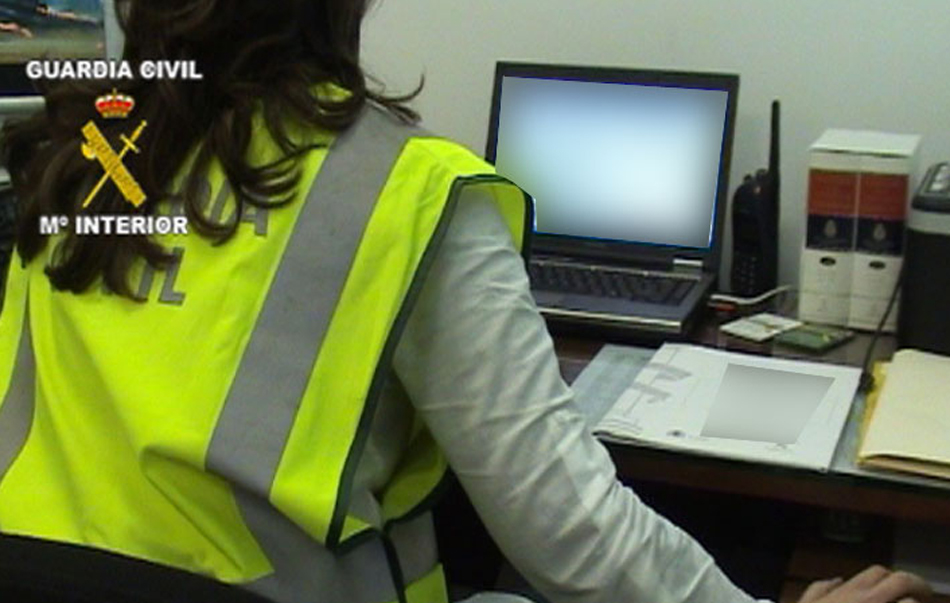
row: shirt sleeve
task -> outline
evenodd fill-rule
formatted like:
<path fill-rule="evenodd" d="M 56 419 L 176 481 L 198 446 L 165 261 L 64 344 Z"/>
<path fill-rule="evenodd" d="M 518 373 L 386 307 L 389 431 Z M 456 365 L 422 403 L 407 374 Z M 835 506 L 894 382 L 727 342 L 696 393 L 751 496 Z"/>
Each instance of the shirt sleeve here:
<path fill-rule="evenodd" d="M 394 359 L 396 375 L 441 447 L 490 533 L 507 557 L 534 587 L 555 603 L 680 603 L 748 602 L 753 599 L 733 585 L 696 541 L 642 503 L 632 491 L 619 482 L 607 451 L 592 435 L 584 417 L 574 405 L 570 388 L 562 380 L 551 340 L 531 296 L 523 263 L 492 200 L 469 192 L 461 200 L 409 320 Z"/>

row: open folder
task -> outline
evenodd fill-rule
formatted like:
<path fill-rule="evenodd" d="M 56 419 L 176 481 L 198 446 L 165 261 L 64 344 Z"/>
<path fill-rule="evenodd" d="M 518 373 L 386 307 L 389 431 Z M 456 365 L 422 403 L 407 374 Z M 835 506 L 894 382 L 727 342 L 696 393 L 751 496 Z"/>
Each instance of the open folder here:
<path fill-rule="evenodd" d="M 887 371 L 887 376 L 858 454 L 858 461 L 865 466 L 902 471 L 946 479 L 950 479 L 950 357 L 908 349 L 897 351 Z"/>
<path fill-rule="evenodd" d="M 825 471 L 829 468 L 842 428 L 846 421 L 861 371 L 851 367 L 748 355 L 682 344 L 664 344 L 627 387 L 595 427 L 593 432 L 604 439 L 749 461 L 793 466 Z"/>

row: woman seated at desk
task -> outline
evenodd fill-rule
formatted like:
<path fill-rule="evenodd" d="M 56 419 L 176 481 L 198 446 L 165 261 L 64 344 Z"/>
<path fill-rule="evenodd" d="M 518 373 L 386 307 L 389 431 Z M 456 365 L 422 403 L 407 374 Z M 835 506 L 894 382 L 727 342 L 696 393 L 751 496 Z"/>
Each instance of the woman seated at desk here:
<path fill-rule="evenodd" d="M 693 539 L 652 511 L 616 479 L 612 461 L 573 406 L 542 320 L 533 304 L 518 247 L 524 214 L 522 193 L 491 176 L 491 168 L 457 145 L 405 127 L 412 114 L 399 100 L 369 92 L 358 59 L 359 26 L 367 7 L 355 0 L 118 1 L 117 13 L 125 17 L 127 59 L 195 59 L 205 79 L 127 82 L 122 89 L 138 102 L 131 122 L 99 122 L 111 142 L 145 119 L 149 132 L 123 160 L 148 195 L 137 208 L 110 185 L 91 200 L 90 214 L 152 214 L 166 211 L 189 216 L 193 231 L 185 237 L 42 235 L 37 227 L 41 215 L 75 216 L 103 169 L 83 156 L 80 132 L 111 83 L 63 82 L 48 96 L 48 111 L 4 130 L 4 152 L 18 193 L 20 220 L 0 330 L 0 523 L 3 533 L 112 551 L 239 587 L 273 602 L 435 602 L 448 600 L 427 509 L 449 462 L 506 556 L 551 602 L 751 602 Z M 874 567 L 850 580 L 813 584 L 803 603 L 884 603 L 926 591 L 919 578 Z M 481 595 L 472 601 L 512 601 L 508 595 Z"/>

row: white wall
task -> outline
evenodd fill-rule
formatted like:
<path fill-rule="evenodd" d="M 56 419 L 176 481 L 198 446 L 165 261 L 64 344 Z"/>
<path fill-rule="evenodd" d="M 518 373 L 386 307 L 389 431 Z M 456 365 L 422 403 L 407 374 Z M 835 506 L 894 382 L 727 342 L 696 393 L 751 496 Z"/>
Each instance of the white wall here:
<path fill-rule="evenodd" d="M 950 4 L 939 0 L 380 0 L 371 12 L 364 29 L 364 58 L 370 72 L 382 80 L 390 91 L 410 91 L 425 75 L 425 89 L 415 104 L 427 128 L 455 138 L 482 155 L 486 136 L 494 62 L 500 59 L 581 64 L 737 72 L 742 78 L 729 198 L 744 174 L 766 164 L 769 102 L 776 97 L 783 102 L 781 256 L 780 281 L 797 284 L 799 248 L 803 235 L 807 148 L 828 126 L 923 134 L 917 175 L 930 163 L 950 156 Z M 726 239 L 723 269 L 729 266 L 731 239 Z"/>

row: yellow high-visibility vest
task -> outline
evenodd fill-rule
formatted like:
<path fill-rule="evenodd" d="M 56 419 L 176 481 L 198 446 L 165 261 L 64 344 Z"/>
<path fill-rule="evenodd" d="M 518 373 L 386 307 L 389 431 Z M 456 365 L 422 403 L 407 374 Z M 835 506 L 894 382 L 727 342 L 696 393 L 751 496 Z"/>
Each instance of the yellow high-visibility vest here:
<path fill-rule="evenodd" d="M 353 479 L 400 333 L 463 188 L 479 186 L 495 199 L 517 246 L 522 247 L 531 210 L 527 197 L 474 155 L 454 143 L 399 124 L 385 113 L 370 107 L 352 128 L 331 142 L 327 135 L 297 132 L 298 141 L 324 142 L 301 159 L 301 188 L 290 205 L 268 211 L 250 207 L 236 218 L 233 198 L 219 165 L 209 170 L 205 210 L 211 218 L 241 220 L 235 237 L 221 247 L 198 235 L 155 237 L 174 251 L 178 262 L 164 273 L 142 266 L 133 271 L 133 290 L 149 300 L 144 305 L 94 288 L 79 295 L 54 290 L 42 270 L 52 251 L 25 266 L 13 257 L 0 324 L 0 533 L 28 536 L 109 550 L 245 586 L 281 603 L 301 601 L 363 603 L 446 601 L 444 580 L 423 514 L 447 467 L 444 458 L 421 422 L 416 419 L 410 446 L 381 500 L 383 525 L 372 525 L 354 514 L 349 504 Z M 260 127 L 249 151 L 264 165 L 282 157 L 277 144 Z"/>

